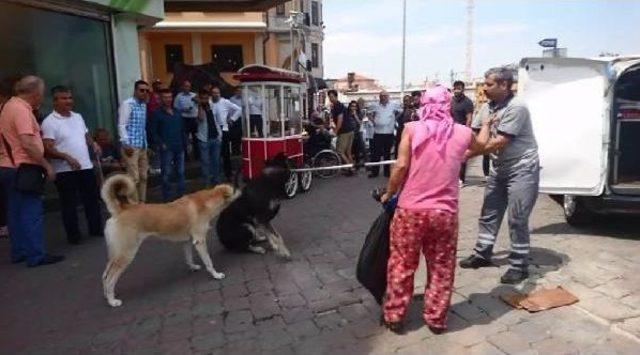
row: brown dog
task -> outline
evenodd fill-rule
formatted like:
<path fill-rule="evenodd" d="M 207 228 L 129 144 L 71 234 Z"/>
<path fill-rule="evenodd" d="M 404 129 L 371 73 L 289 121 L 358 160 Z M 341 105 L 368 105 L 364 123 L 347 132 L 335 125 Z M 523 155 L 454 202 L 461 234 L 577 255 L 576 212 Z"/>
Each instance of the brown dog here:
<path fill-rule="evenodd" d="M 122 301 L 115 298 L 114 291 L 118 279 L 134 258 L 142 242 L 148 237 L 152 236 L 175 242 L 184 242 L 184 250 L 187 264 L 191 270 L 199 270 L 201 266 L 194 263 L 192 247 L 189 242 L 193 243 L 206 269 L 214 279 L 222 279 L 226 275 L 215 270 L 207 249 L 206 239 L 210 226 L 210 221 L 215 217 L 230 203 L 236 198 L 233 187 L 229 185 L 219 185 L 214 188 L 200 191 L 183 197 L 170 203 L 162 204 L 146 204 L 136 203 L 136 188 L 132 179 L 125 174 L 117 174 L 107 179 L 102 187 L 101 195 L 111 215 L 105 226 L 105 238 L 108 250 L 108 261 L 103 276 L 104 296 L 112 307 L 122 306 Z"/>

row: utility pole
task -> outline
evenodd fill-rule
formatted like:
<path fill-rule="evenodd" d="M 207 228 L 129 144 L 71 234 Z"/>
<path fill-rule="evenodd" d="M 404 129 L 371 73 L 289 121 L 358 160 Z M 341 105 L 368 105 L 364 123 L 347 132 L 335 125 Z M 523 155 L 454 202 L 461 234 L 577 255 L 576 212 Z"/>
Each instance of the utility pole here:
<path fill-rule="evenodd" d="M 406 0 L 403 0 L 403 27 L 402 44 L 402 48 L 401 71 L 401 100 L 404 96 L 405 88 L 405 66 L 406 58 L 405 60 L 406 54 Z"/>
<path fill-rule="evenodd" d="M 467 82 L 471 82 L 473 74 L 473 24 L 474 4 L 474 0 L 467 0 L 467 31 L 466 56 L 465 75 L 465 79 Z"/>

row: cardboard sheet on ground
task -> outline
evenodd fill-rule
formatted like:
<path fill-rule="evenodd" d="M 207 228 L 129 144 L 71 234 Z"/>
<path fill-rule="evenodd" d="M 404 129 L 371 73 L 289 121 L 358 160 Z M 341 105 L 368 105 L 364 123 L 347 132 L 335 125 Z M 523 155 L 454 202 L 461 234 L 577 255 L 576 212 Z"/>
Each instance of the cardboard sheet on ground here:
<path fill-rule="evenodd" d="M 504 302 L 517 309 L 524 309 L 530 312 L 536 312 L 554 308 L 573 304 L 579 302 L 578 298 L 560 286 L 554 286 L 556 287 L 539 289 L 528 294 L 523 294 L 514 292 L 502 294 L 500 297 Z"/>

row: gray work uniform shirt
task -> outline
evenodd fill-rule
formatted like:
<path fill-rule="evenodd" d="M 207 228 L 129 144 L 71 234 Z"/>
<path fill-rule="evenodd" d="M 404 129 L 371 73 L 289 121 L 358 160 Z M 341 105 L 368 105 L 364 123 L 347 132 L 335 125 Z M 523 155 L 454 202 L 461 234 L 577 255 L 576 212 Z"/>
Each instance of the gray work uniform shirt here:
<path fill-rule="evenodd" d="M 490 155 L 494 165 L 499 171 L 501 167 L 508 168 L 516 168 L 524 166 L 530 166 L 531 163 L 537 163 L 538 159 L 538 148 L 533 129 L 529 111 L 525 104 L 518 99 L 512 96 L 500 103 L 488 102 L 481 106 L 474 118 L 472 124 L 472 129 L 480 129 L 483 121 L 486 117 L 495 114 L 497 119 L 491 128 L 491 137 L 496 137 L 499 132 L 510 137 L 509 143 L 503 148 Z"/>

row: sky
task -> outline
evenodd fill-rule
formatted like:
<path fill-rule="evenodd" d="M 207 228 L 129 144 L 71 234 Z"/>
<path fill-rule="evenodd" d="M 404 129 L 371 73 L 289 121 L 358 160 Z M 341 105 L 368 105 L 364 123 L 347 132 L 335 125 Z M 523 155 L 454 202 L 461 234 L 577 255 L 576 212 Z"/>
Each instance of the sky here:
<path fill-rule="evenodd" d="M 640 54 L 640 0 L 475 0 L 474 23 L 473 76 L 480 77 L 488 68 L 517 62 L 524 57 L 541 56 L 542 48 L 536 43 L 544 38 L 558 38 L 558 47 L 567 47 L 569 57 L 594 57 L 603 52 L 626 54 Z M 325 27 L 324 54 L 325 78 L 342 78 L 350 71 L 378 79 L 386 87 L 400 86 L 402 35 L 402 0 L 323 0 L 323 19 Z M 435 79 L 448 83 L 452 69 L 462 79 L 466 64 L 467 18 L 466 0 L 407 0 L 407 37 L 406 82 L 416 84 Z"/>

